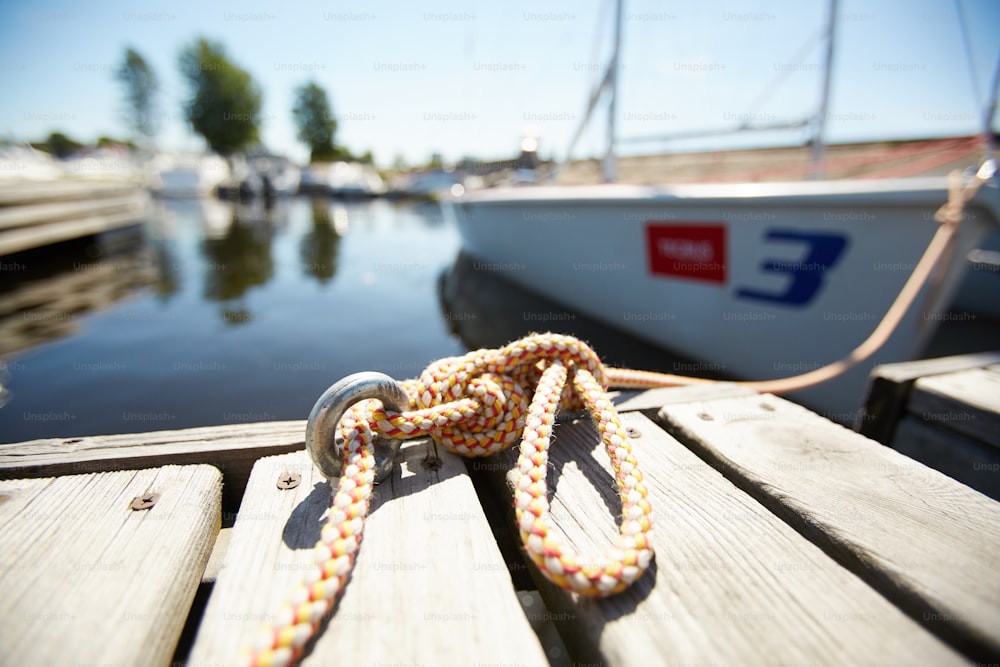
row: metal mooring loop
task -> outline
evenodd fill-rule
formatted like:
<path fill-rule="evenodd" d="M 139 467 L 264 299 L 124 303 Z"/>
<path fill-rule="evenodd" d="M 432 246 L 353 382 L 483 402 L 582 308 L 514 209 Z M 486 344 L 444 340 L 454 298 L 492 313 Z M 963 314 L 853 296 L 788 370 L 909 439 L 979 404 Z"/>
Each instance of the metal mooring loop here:
<path fill-rule="evenodd" d="M 314 463 L 327 478 L 334 478 L 341 475 L 343 464 L 342 453 L 336 442 L 337 426 L 345 411 L 359 401 L 367 399 L 379 399 L 387 410 L 401 412 L 407 409 L 410 399 L 401 384 L 387 375 L 376 372 L 361 372 L 345 377 L 327 389 L 317 401 L 308 417 L 305 440 L 307 449 Z M 402 440 L 377 437 L 374 443 L 375 466 L 375 483 L 381 482 L 389 476 Z"/>

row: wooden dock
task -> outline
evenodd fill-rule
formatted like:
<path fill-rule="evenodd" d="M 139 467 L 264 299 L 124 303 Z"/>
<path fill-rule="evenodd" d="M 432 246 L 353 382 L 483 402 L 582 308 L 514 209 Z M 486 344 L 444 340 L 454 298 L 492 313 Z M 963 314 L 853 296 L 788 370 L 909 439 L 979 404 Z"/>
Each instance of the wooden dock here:
<path fill-rule="evenodd" d="M 378 487 L 357 564 L 346 592 L 302 664 L 427 665 L 934 664 L 993 663 L 1000 657 L 1000 503 L 906 456 L 782 399 L 721 384 L 618 394 L 616 399 L 648 486 L 654 514 L 655 566 L 623 594 L 600 600 L 579 599 L 551 585 L 522 559 L 514 530 L 505 478 L 517 452 L 468 462 L 444 452 L 440 470 L 423 466 L 427 440 L 407 441 L 392 479 Z M 304 422 L 295 421 L 0 444 L 0 654 L 5 664 L 229 665 L 308 567 L 331 491 L 303 450 Z M 549 472 L 553 518 L 569 543 L 584 553 L 605 553 L 616 535 L 617 496 L 606 455 L 589 419 L 557 425 Z"/>
<path fill-rule="evenodd" d="M 956 479 L 1000 501 L 1000 351 L 882 365 L 873 370 L 866 403 L 865 414 L 857 426 L 860 432 Z"/>
<path fill-rule="evenodd" d="M 137 183 L 61 180 L 57 181 L 23 181 L 4 183 L 0 190 L 0 256 L 6 255 L 67 240 L 96 234 L 143 221 L 148 216 L 150 198 L 144 189 Z"/>

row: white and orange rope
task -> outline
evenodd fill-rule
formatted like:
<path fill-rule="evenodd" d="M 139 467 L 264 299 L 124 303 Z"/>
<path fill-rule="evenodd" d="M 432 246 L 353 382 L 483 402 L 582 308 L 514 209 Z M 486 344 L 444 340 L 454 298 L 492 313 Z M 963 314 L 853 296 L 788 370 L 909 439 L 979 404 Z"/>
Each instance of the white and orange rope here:
<path fill-rule="evenodd" d="M 254 646 L 242 652 L 242 664 L 258 666 L 294 664 L 339 596 L 352 570 L 361 539 L 375 479 L 375 459 L 372 446 L 376 434 L 392 438 L 429 436 L 452 452 L 468 457 L 489 456 L 521 441 L 520 453 L 512 479 L 516 519 L 526 553 L 545 576 L 566 590 L 595 598 L 619 592 L 641 576 L 652 560 L 650 508 L 647 490 L 616 410 L 606 392 L 609 386 L 628 388 L 670 387 L 713 380 L 626 369 L 605 368 L 591 348 L 575 338 L 554 334 L 535 334 L 498 349 L 483 349 L 432 363 L 418 379 L 401 382 L 409 398 L 409 411 L 388 413 L 378 400 L 362 400 L 350 408 L 340 422 L 344 442 L 343 469 L 321 537 L 314 550 L 315 563 L 282 608 L 273 624 L 264 626 Z M 579 409 L 585 407 L 593 416 L 612 465 L 622 504 L 620 534 L 609 556 L 589 563 L 561 543 L 550 528 L 546 478 L 548 454 L 556 413 L 560 408 Z M 761 392 L 787 393 L 829 380 L 873 354 L 887 339 L 947 251 L 964 208 L 982 183 L 992 176 L 981 171 L 970 184 L 953 175 L 949 201 L 936 213 L 941 226 L 899 295 L 869 338 L 840 360 L 801 375 L 775 380 L 740 383 Z"/>
<path fill-rule="evenodd" d="M 527 554 L 545 576 L 567 590 L 594 598 L 619 592 L 641 576 L 652 560 L 650 508 L 644 481 L 615 408 L 606 393 L 606 372 L 591 347 L 573 337 L 539 333 L 498 349 L 483 349 L 433 363 L 418 379 L 402 382 L 410 400 L 410 410 L 400 413 L 386 411 L 379 400 L 363 400 L 351 407 L 341 421 L 344 463 L 326 524 L 314 551 L 315 564 L 286 601 L 273 624 L 263 627 L 254 646 L 244 651 L 241 662 L 250 665 L 286 665 L 295 662 L 344 587 L 354 565 L 373 488 L 375 461 L 372 446 L 375 434 L 396 438 L 428 436 L 454 453 L 470 457 L 492 455 L 522 440 L 513 479 L 516 520 Z M 586 407 L 593 416 L 610 459 L 622 503 L 620 534 L 608 557 L 587 561 L 560 542 L 550 525 L 546 481 L 548 453 L 556 413 L 560 408 L 577 409 Z"/>

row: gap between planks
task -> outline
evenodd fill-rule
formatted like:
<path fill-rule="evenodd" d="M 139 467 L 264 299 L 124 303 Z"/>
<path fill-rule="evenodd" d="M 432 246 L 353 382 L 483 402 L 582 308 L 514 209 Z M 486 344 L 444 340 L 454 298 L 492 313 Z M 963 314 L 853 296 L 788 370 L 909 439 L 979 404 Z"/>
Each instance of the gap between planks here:
<path fill-rule="evenodd" d="M 665 406 L 658 415 L 668 430 L 738 485 L 924 625 L 973 659 L 989 662 L 1000 654 L 1000 583 L 1000 504 L 939 472 L 779 397 L 763 396 Z"/>
<path fill-rule="evenodd" d="M 583 663 L 626 665 L 716 663 L 720 664 L 929 662 L 939 664 L 965 664 L 963 658 L 851 573 L 638 412 L 621 415 L 624 423 L 641 433 L 631 441 L 649 490 L 653 511 L 656 557 L 653 568 L 622 594 L 598 600 L 577 598 L 548 582 L 532 567 L 531 572 L 574 659 Z M 608 460 L 590 420 L 556 426 L 549 470 L 551 513 L 558 532 L 584 559 L 605 554 L 611 549 L 616 529 L 612 514 L 621 510 Z M 495 492 L 509 495 L 504 473 L 515 465 L 516 451 L 503 452 L 500 462 L 473 460 L 470 466 Z"/>
<path fill-rule="evenodd" d="M 422 468 L 428 441 L 406 443 L 391 481 L 378 486 L 353 574 L 329 623 L 325 625 L 302 665 L 335 663 L 349 655 L 352 664 L 453 664 L 496 663 L 545 664 L 546 657 L 518 602 L 510 577 L 460 458 L 442 451 L 442 467 L 435 472 Z M 330 502 L 330 488 L 303 451 L 262 459 L 255 465 L 231 537 L 230 543 L 190 656 L 190 666 L 232 662 L 243 646 L 252 642 L 262 622 L 271 619 L 312 563 L 312 550 Z M 283 492 L 275 486 L 278 475 L 288 471 L 302 474 L 300 486 Z"/>
<path fill-rule="evenodd" d="M 219 527 L 221 477 L 217 469 L 204 465 L 5 481 L 0 482 L 0 634 L 0 653 L 5 664 L 32 665 L 110 664 L 114 665 L 169 665 Z M 134 512 L 130 506 L 134 497 L 151 492 L 161 494 L 154 507 Z"/>

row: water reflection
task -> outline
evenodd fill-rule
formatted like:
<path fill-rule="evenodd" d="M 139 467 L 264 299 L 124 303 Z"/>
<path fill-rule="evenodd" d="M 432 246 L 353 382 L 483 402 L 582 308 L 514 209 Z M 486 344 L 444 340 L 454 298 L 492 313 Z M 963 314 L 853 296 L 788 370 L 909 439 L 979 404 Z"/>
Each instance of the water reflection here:
<path fill-rule="evenodd" d="M 0 411 L 0 441 L 11 442 L 36 438 L 148 431 L 265 420 L 305 418 L 318 396 L 333 382 L 356 371 L 375 370 L 412 378 L 432 360 L 464 351 L 438 314 L 437 277 L 458 251 L 457 233 L 436 207 L 416 207 L 380 201 L 357 203 L 295 199 L 277 200 L 272 211 L 213 200 L 162 200 L 129 254 L 70 255 L 64 263 L 71 280 L 88 279 L 81 291 L 57 287 L 35 297 L 30 306 L 53 314 L 25 317 L 13 304 L 11 280 L 0 283 L 0 305 L 19 326 L 46 324 L 46 335 L 4 344 L 0 380 L 13 396 Z M 130 297 L 86 316 L 59 302 L 63 291 L 84 292 L 75 300 Z M 52 274 L 58 247 L 44 248 L 36 262 Z M 28 269 L 3 275 L 27 282 Z M 98 262 L 111 264 L 87 270 L 78 265 Z M 56 344 L 36 344 L 59 337 Z"/>
<path fill-rule="evenodd" d="M 167 303 L 181 289 L 181 279 L 177 262 L 172 251 L 170 243 L 163 239 L 151 242 L 151 252 L 153 264 L 155 271 L 155 279 L 151 288 L 161 303 Z"/>
<path fill-rule="evenodd" d="M 79 323 L 87 313 L 104 309 L 156 280 L 156 272 L 145 249 L 142 233 L 137 229 L 125 229 L 88 239 L 80 239 L 2 257 L 3 265 L 11 267 L 0 289 L 0 356 L 4 357 L 72 334 L 77 331 Z"/>
<path fill-rule="evenodd" d="M 432 228 L 444 226 L 446 220 L 442 206 L 436 202 L 416 201 L 401 205 L 418 217 L 427 228 Z"/>
<path fill-rule="evenodd" d="M 315 279 L 323 286 L 335 276 L 337 265 L 337 255 L 341 235 L 347 232 L 348 220 L 346 209 L 341 206 L 335 208 L 334 216 L 330 216 L 327 200 L 314 197 L 311 201 L 312 225 L 299 242 L 299 250 L 304 274 Z"/>
<path fill-rule="evenodd" d="M 263 286 L 274 276 L 274 265 L 271 250 L 273 238 L 273 228 L 269 209 L 263 217 L 258 212 L 233 205 L 230 224 L 221 237 L 206 237 L 202 243 L 202 251 L 206 260 L 204 293 L 205 299 L 221 303 L 220 314 L 224 322 L 230 325 L 241 325 L 254 319 L 244 297 L 251 288 Z"/>
<path fill-rule="evenodd" d="M 697 364 L 562 306 L 546 298 L 518 286 L 484 267 L 483 263 L 462 252 L 439 278 L 438 291 L 443 316 L 453 334 L 459 337 L 467 348 L 497 347 L 532 333 L 549 332 L 575 336 L 590 344 L 604 363 L 610 366 L 628 367 L 672 373 L 685 372 L 706 377 L 719 377 Z"/>

